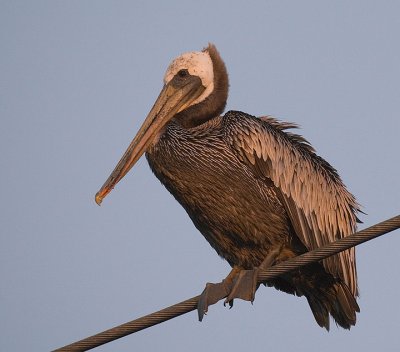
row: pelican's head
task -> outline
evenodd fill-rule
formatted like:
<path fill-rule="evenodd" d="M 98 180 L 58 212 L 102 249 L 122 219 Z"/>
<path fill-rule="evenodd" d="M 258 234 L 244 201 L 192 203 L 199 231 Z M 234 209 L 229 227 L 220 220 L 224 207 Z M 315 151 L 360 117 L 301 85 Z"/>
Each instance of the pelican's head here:
<path fill-rule="evenodd" d="M 164 86 L 147 117 L 123 156 L 109 177 L 95 197 L 96 203 L 100 205 L 103 199 L 126 174 L 143 154 L 156 140 L 167 124 L 173 119 L 179 123 L 185 128 L 190 128 L 198 125 L 220 114 L 225 107 L 228 91 L 228 77 L 224 63 L 214 45 L 211 44 L 201 52 L 191 52 L 183 54 L 171 62 L 164 76 Z"/>
<path fill-rule="evenodd" d="M 204 51 L 200 52 L 192 52 L 186 53 L 173 60 L 167 69 L 164 78 L 164 84 L 168 85 L 171 81 L 175 80 L 182 84 L 186 81 L 188 82 L 191 80 L 199 85 L 201 82 L 201 87 L 202 91 L 199 97 L 190 102 L 189 106 L 194 105 L 204 100 L 213 91 L 214 85 L 214 80 L 213 63 L 208 51 Z M 180 111 L 184 109 L 183 106 Z"/>

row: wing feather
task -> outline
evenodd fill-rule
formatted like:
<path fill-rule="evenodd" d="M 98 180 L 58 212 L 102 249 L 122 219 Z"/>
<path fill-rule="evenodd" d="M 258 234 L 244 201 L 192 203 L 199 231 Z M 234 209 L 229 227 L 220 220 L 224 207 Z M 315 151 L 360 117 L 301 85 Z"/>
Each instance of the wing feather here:
<path fill-rule="evenodd" d="M 239 112 L 229 112 L 224 115 L 226 139 L 239 159 L 250 167 L 257 176 L 270 179 L 280 193 L 295 231 L 299 238 L 307 248 L 311 250 L 319 247 L 355 232 L 357 220 L 356 213 L 360 209 L 353 195 L 348 192 L 335 169 L 323 159 L 315 154 L 314 149 L 302 136 L 284 131 L 289 128 L 297 128 L 295 124 L 280 121 L 268 116 L 258 118 Z M 353 248 L 323 260 L 324 268 L 335 276 L 341 278 L 347 284 L 354 296 L 358 295 L 355 259 L 355 250 Z"/>

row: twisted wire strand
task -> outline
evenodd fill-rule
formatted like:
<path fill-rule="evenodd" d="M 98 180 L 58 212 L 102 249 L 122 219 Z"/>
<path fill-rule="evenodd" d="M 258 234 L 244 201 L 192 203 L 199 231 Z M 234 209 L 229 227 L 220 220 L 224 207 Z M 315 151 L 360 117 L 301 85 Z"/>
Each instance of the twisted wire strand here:
<path fill-rule="evenodd" d="M 312 251 L 285 261 L 272 267 L 265 271 L 260 271 L 258 278 L 259 283 L 263 281 L 271 279 L 311 263 L 321 260 L 357 245 L 365 242 L 400 228 L 400 215 L 392 218 L 355 233 L 344 238 Z M 65 346 L 55 350 L 52 352 L 79 351 L 86 351 L 120 338 L 166 321 L 192 311 L 196 309 L 200 295 L 199 295 L 186 300 L 161 310 L 131 321 Z"/>

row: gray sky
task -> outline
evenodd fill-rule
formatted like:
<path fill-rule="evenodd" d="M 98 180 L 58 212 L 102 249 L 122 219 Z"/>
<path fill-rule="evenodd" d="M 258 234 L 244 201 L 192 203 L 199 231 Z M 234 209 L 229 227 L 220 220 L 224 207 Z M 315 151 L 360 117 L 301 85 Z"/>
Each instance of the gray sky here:
<path fill-rule="evenodd" d="M 46 351 L 61 346 L 199 294 L 207 281 L 219 281 L 230 269 L 194 227 L 186 214 L 152 174 L 145 160 L 141 160 L 99 208 L 94 202 L 94 194 L 106 179 L 151 107 L 161 88 L 163 74 L 171 59 L 184 52 L 202 49 L 209 42 L 215 43 L 227 65 L 231 87 L 227 109 L 241 110 L 254 115 L 268 114 L 302 125 L 301 133 L 309 139 L 320 155 L 335 166 L 368 215 L 362 215 L 363 228 L 399 213 L 400 47 L 400 1 L 269 1 L 249 2 L 219 1 L 168 1 L 161 5 L 153 1 L 2 1 L 0 5 L 0 114 L 1 118 L 0 143 L 1 230 L 0 235 L 0 351 Z M 337 350 L 392 351 L 399 346 L 400 310 L 398 295 L 400 288 L 400 267 L 398 259 L 400 235 L 399 230 L 357 248 L 361 312 L 356 326 L 349 332 L 332 326 L 330 334 L 318 327 L 305 299 L 287 295 L 270 288 L 260 288 L 254 305 L 238 301 L 230 311 L 220 303 L 212 307 L 203 322 L 199 323 L 195 312 L 101 347 L 97 351 L 265 350 Z"/>

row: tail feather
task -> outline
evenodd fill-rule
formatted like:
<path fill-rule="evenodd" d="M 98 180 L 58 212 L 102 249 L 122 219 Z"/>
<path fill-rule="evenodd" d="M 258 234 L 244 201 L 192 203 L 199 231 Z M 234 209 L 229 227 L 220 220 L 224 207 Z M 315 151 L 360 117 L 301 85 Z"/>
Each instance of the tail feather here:
<path fill-rule="evenodd" d="M 349 329 L 356 324 L 356 315 L 360 310 L 355 297 L 346 283 L 339 278 L 337 278 L 325 271 L 324 267 L 320 263 L 315 263 L 310 265 L 276 279 L 267 282 L 268 286 L 273 286 L 279 290 L 298 296 L 304 296 L 306 297 L 312 312 L 318 325 L 325 328 L 329 331 L 330 325 L 330 316 L 333 318 L 337 325 L 345 329 Z"/>
<path fill-rule="evenodd" d="M 312 296 L 306 296 L 307 299 L 313 314 L 316 321 L 319 326 L 324 327 L 329 331 L 330 324 L 329 317 L 329 312 L 326 306 L 318 299 L 316 299 Z"/>
<path fill-rule="evenodd" d="M 345 283 L 337 281 L 333 285 L 322 287 L 317 290 L 310 291 L 305 294 L 311 309 L 318 324 L 319 325 L 329 330 L 329 315 L 331 315 L 339 326 L 349 330 L 356 322 L 356 313 L 360 311 L 359 307 L 354 296 L 351 293 L 348 287 Z"/>

